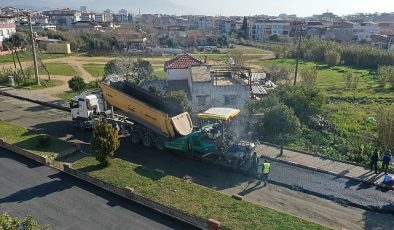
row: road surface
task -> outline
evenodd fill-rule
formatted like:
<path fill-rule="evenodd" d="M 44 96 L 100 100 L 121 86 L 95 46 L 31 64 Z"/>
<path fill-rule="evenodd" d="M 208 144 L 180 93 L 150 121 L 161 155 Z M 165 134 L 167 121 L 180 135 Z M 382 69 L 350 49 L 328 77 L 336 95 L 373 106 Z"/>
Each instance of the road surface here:
<path fill-rule="evenodd" d="M 378 221 L 383 215 L 376 216 L 372 213 L 346 207 L 346 201 L 382 208 L 388 210 L 393 209 L 393 191 L 384 192 L 377 190 L 375 186 L 369 187 L 354 181 L 280 163 L 273 163 L 270 178 L 273 184 L 264 189 L 257 190 L 250 185 L 249 178 L 200 162 L 151 149 L 147 149 L 139 145 L 132 145 L 124 139 L 118 152 L 117 157 L 155 169 L 161 169 L 166 173 L 181 178 L 185 178 L 199 184 L 231 194 L 239 192 L 245 194 L 246 198 L 254 202 L 280 210 L 287 211 L 296 215 L 337 228 L 342 227 L 349 229 L 358 229 L 375 224 L 375 222 L 387 223 L 386 227 L 394 224 L 394 216 L 384 216 L 384 220 Z M 7 97 L 0 97 L 0 118 L 66 140 L 80 143 L 85 152 L 89 152 L 90 132 L 82 132 L 71 126 L 68 113 L 43 106 Z M 312 194 L 318 195 L 336 201 L 340 205 L 321 199 L 296 192 L 298 190 L 307 190 Z M 281 202 L 271 202 L 275 200 Z"/>
<path fill-rule="evenodd" d="M 196 229 L 189 225 L 132 202 L 124 198 L 120 197 L 63 173 L 20 156 L 14 154 L 6 150 L 0 148 L 0 208 L 1 212 L 7 212 L 12 215 L 22 217 L 22 216 L 31 215 L 36 218 L 43 224 L 48 224 L 54 229 Z"/>

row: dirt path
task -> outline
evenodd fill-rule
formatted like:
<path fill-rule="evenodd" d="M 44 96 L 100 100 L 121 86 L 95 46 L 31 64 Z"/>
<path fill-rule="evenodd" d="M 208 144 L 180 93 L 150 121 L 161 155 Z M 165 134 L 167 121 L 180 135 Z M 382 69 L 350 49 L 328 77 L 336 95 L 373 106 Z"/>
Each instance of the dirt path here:
<path fill-rule="evenodd" d="M 72 78 L 71 76 L 55 75 L 54 75 L 50 77 L 52 78 L 50 79 L 58 80 L 62 82 L 62 84 L 58 86 L 46 88 L 41 89 L 33 90 L 35 93 L 39 93 L 52 96 L 56 96 L 56 95 L 64 92 L 70 90 L 68 86 L 68 82 L 66 82 Z"/>

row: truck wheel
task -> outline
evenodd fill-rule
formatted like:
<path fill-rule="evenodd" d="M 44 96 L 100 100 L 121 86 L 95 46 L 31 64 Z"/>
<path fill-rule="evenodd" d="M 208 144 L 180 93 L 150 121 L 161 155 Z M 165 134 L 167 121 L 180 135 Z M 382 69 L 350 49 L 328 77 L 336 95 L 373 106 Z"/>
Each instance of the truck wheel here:
<path fill-rule="evenodd" d="M 151 137 L 152 136 L 146 135 L 145 134 L 142 138 L 142 142 L 144 146 L 149 148 L 152 147 L 153 141 Z"/>
<path fill-rule="evenodd" d="M 155 145 L 157 149 L 161 151 L 165 149 L 164 142 L 165 141 L 161 138 L 157 138 L 156 141 Z"/>
<path fill-rule="evenodd" d="M 131 140 L 132 144 L 139 144 L 141 142 L 140 135 L 136 132 L 131 132 L 130 135 Z"/>
<path fill-rule="evenodd" d="M 85 128 L 85 126 L 84 121 L 79 119 L 78 121 L 77 119 L 77 128 L 81 130 L 84 130 Z"/>

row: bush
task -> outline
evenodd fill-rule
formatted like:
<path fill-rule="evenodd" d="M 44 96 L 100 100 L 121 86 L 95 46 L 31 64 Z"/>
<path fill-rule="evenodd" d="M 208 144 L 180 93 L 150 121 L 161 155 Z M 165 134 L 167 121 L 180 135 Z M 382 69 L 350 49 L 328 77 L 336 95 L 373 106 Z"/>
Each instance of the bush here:
<path fill-rule="evenodd" d="M 80 92 L 86 89 L 87 86 L 82 77 L 78 76 L 74 76 L 73 78 L 68 81 L 69 88 L 73 90 L 73 91 Z"/>
<path fill-rule="evenodd" d="M 26 217 L 22 219 L 15 217 L 11 217 L 8 213 L 4 213 L 0 215 L 0 229 L 9 230 L 49 230 L 50 228 L 48 225 L 44 226 L 40 225 L 34 218 L 30 216 L 26 216 Z"/>
<path fill-rule="evenodd" d="M 101 164 L 105 166 L 109 166 L 114 156 L 115 151 L 119 148 L 120 144 L 118 137 L 118 131 L 112 127 L 108 122 L 104 121 L 100 121 L 96 126 L 93 132 L 91 143 L 92 147 L 96 154 L 96 159 L 101 162 Z"/>
<path fill-rule="evenodd" d="M 340 53 L 335 51 L 328 51 L 325 55 L 325 61 L 327 65 L 331 66 L 335 66 L 339 64 L 341 59 Z"/>

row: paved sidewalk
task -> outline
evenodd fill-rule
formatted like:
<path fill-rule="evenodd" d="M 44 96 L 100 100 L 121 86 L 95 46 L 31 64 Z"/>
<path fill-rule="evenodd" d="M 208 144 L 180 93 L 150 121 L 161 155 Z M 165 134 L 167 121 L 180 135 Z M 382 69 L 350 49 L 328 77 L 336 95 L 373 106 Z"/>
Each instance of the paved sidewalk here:
<path fill-rule="evenodd" d="M 298 166 L 315 170 L 321 172 L 328 173 L 334 175 L 351 179 L 355 179 L 369 184 L 373 184 L 377 186 L 387 187 L 382 183 L 383 181 L 384 173 L 376 174 L 368 169 L 348 163 L 341 162 L 312 155 L 286 149 L 283 150 L 283 154 L 284 155 L 280 156 L 280 148 L 264 144 L 259 144 L 256 148 L 256 152 L 260 155 L 276 160 Z"/>
<path fill-rule="evenodd" d="M 68 111 L 69 109 L 69 102 L 65 100 L 45 94 L 39 93 L 34 90 L 15 89 L 10 87 L 8 87 L 0 86 L 0 94 L 11 96 L 21 99 L 27 100 L 32 102 L 51 106 L 60 109 Z"/>

